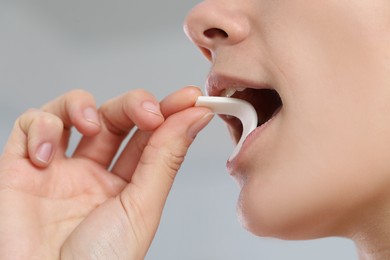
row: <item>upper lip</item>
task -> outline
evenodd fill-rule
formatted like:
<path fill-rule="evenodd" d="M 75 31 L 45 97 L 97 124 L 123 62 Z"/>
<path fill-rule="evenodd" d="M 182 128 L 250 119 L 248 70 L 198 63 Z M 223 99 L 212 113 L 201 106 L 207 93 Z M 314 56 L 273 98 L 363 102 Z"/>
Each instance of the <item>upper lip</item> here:
<path fill-rule="evenodd" d="M 243 91 L 234 93 L 231 97 L 245 100 L 251 103 L 257 112 L 258 120 L 258 126 L 262 125 L 278 113 L 283 105 L 282 99 L 274 87 L 260 81 L 256 82 L 239 78 L 229 76 L 212 71 L 209 75 L 206 84 L 206 91 L 209 96 L 221 96 L 224 90 L 230 88 L 247 88 Z M 231 134 L 237 142 L 242 135 L 242 124 L 237 118 L 227 117 L 221 114 L 221 117 L 227 124 Z"/>
<path fill-rule="evenodd" d="M 213 72 L 209 74 L 209 75 L 206 82 L 206 92 L 208 96 L 220 96 L 222 91 L 225 89 L 230 88 L 240 88 L 265 89 L 270 89 L 271 87 L 267 84 L 263 82 L 253 82 L 251 81 L 238 78 L 232 77 L 218 73 Z"/>

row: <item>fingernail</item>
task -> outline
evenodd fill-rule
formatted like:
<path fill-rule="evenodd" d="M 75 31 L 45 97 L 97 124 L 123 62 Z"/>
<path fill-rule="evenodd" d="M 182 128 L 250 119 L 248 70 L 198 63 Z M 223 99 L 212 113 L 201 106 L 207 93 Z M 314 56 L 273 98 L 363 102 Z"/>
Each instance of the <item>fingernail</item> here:
<path fill-rule="evenodd" d="M 188 137 L 192 139 L 194 139 L 199 132 L 208 124 L 213 117 L 214 115 L 214 113 L 207 113 L 197 121 L 192 124 L 189 128 L 187 132 Z"/>
<path fill-rule="evenodd" d="M 142 107 L 147 111 L 158 116 L 163 117 L 163 115 L 162 115 L 158 104 L 156 104 L 150 101 L 145 101 L 142 103 Z"/>
<path fill-rule="evenodd" d="M 36 155 L 37 159 L 42 162 L 46 163 L 50 160 L 52 153 L 53 147 L 51 143 L 47 142 L 42 144 L 41 144 L 38 149 Z"/>
<path fill-rule="evenodd" d="M 98 126 L 100 126 L 99 117 L 95 109 L 94 109 L 90 107 L 88 108 L 86 108 L 83 112 L 84 119 L 89 122 Z"/>

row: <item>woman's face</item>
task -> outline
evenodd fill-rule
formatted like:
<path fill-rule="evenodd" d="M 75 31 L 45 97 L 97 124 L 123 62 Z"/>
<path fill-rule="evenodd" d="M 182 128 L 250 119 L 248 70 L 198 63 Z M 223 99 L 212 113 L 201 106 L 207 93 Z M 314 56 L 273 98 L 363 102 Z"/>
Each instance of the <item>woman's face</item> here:
<path fill-rule="evenodd" d="M 240 153 L 234 160 L 228 163 L 228 169 L 240 184 L 241 190 L 238 206 L 243 225 L 257 235 L 291 238 L 310 238 L 333 235 L 351 236 L 354 231 L 354 226 L 366 221 L 366 215 L 382 207 L 382 198 L 389 193 L 390 175 L 390 0 L 319 0 L 315 1 L 299 0 L 206 0 L 194 8 L 189 14 L 185 23 L 185 31 L 212 63 L 207 89 L 209 95 L 225 95 L 228 88 L 248 88 L 242 92 L 236 92 L 235 97 L 248 99 L 254 104 L 262 121 L 269 120 L 250 135 Z M 225 118 L 235 140 L 239 139 L 240 131 L 235 120 Z M 276 90 L 276 94 L 264 88 Z"/>

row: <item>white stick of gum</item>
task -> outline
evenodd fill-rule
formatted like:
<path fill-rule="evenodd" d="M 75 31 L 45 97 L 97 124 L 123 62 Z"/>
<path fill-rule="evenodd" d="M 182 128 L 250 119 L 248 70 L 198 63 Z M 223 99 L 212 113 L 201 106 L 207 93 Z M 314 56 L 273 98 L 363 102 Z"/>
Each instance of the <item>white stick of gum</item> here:
<path fill-rule="evenodd" d="M 195 106 L 199 106 L 206 107 L 210 108 L 213 112 L 217 114 L 228 115 L 236 117 L 240 120 L 243 126 L 243 130 L 242 135 L 239 141 L 233 151 L 229 159 L 230 161 L 237 155 L 241 148 L 243 143 L 246 138 L 257 126 L 258 120 L 256 111 L 252 105 L 248 102 L 244 100 L 234 98 L 222 97 L 200 96 L 197 100 Z"/>

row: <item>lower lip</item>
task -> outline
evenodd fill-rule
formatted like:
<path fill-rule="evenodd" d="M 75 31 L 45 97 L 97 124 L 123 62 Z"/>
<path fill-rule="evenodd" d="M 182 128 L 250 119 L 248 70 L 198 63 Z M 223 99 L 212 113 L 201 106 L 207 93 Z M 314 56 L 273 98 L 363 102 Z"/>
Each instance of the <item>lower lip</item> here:
<path fill-rule="evenodd" d="M 279 111 L 276 111 L 272 118 L 271 118 L 266 122 L 261 125 L 251 132 L 246 138 L 239 152 L 232 160 L 228 161 L 226 166 L 232 176 L 236 174 L 239 164 L 244 160 L 244 155 L 245 151 L 256 139 L 260 138 L 262 134 L 266 131 L 275 119 L 276 118 L 278 117 L 280 113 L 280 108 Z"/>

